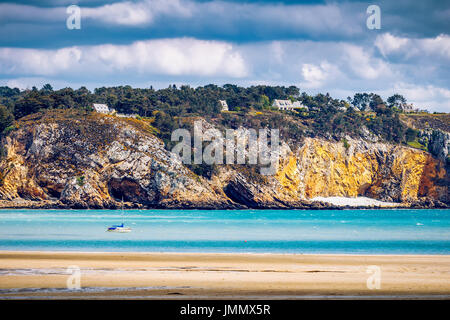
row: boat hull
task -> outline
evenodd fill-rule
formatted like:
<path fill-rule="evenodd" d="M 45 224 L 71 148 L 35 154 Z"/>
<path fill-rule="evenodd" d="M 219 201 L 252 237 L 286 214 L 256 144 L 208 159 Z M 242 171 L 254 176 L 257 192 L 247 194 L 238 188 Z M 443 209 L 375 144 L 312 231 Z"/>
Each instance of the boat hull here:
<path fill-rule="evenodd" d="M 124 228 L 120 228 L 108 229 L 107 232 L 125 233 L 127 233 L 131 232 L 131 228 L 126 228 L 126 227 Z"/>

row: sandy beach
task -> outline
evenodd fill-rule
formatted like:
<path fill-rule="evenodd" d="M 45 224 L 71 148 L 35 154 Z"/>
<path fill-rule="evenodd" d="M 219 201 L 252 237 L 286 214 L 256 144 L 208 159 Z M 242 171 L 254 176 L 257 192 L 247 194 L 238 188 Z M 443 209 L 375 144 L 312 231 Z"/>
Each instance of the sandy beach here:
<path fill-rule="evenodd" d="M 334 297 L 391 297 L 412 298 L 419 297 L 450 298 L 450 256 L 430 255 L 313 255 L 287 254 L 236 254 L 194 253 L 94 253 L 62 252 L 15 252 L 2 251 L 0 255 L 0 298 L 12 299 L 17 297 L 28 298 L 119 298 L 170 299 L 239 298 L 292 299 Z M 72 266 L 72 271 L 79 267 L 81 290 L 67 290 L 67 281 L 70 275 L 67 268 Z M 368 289 L 367 280 L 372 274 L 367 272 L 369 266 L 376 266 L 380 268 L 380 289 Z"/>
<path fill-rule="evenodd" d="M 402 203 L 388 202 L 381 201 L 379 200 L 361 196 L 352 198 L 350 197 L 334 197 L 315 197 L 309 200 L 313 201 L 319 201 L 331 204 L 340 207 L 369 207 L 392 208 L 405 206 Z"/>

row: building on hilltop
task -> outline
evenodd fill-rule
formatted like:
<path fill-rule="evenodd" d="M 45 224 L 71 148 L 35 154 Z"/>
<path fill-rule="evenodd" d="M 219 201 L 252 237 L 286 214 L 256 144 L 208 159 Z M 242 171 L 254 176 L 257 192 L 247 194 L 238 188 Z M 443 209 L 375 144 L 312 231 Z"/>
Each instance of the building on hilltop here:
<path fill-rule="evenodd" d="M 221 107 L 221 111 L 229 111 L 228 106 L 226 100 L 219 100 L 220 103 L 222 108 Z"/>
<path fill-rule="evenodd" d="M 300 101 L 296 101 L 292 102 L 291 100 L 285 100 L 275 99 L 273 102 L 272 106 L 277 108 L 280 110 L 292 110 L 296 108 L 307 108 L 307 107 L 303 105 Z"/>
<path fill-rule="evenodd" d="M 102 113 L 107 114 L 113 111 L 112 109 L 110 110 L 108 106 L 109 105 L 103 104 L 95 104 L 94 102 L 93 106 L 94 110 L 99 113 Z"/>
<path fill-rule="evenodd" d="M 94 110 L 99 113 L 108 114 L 123 118 L 136 118 L 139 116 L 136 114 L 125 114 L 117 113 L 113 108 L 109 108 L 108 105 L 104 104 L 93 104 Z"/>
<path fill-rule="evenodd" d="M 275 99 L 273 102 L 272 106 L 277 108 L 280 110 L 293 110 L 294 107 L 291 101 L 289 100 L 283 100 Z"/>
<path fill-rule="evenodd" d="M 418 110 L 418 109 L 413 107 L 415 106 L 411 103 L 409 104 L 405 103 L 401 105 L 403 111 L 406 112 L 417 112 Z"/>

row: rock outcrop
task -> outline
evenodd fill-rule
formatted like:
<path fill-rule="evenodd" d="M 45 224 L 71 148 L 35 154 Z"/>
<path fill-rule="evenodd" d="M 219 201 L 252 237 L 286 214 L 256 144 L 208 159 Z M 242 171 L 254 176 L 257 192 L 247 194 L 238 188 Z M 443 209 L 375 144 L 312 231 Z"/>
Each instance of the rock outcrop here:
<path fill-rule="evenodd" d="M 29 200 L 57 200 L 63 205 L 76 208 L 114 208 L 121 199 L 148 207 L 212 207 L 235 207 L 223 192 L 215 192 L 206 180 L 192 173 L 166 150 L 160 140 L 140 127 L 137 120 L 133 122 L 106 116 L 93 115 L 82 120 L 78 119 L 49 120 L 37 122 L 23 123 L 22 127 L 5 138 L 4 145 L 8 155 L 0 163 L 1 178 L 0 197 L 4 200 L 24 199 Z"/>
<path fill-rule="evenodd" d="M 423 130 L 420 135 L 422 140 L 425 139 L 427 143 L 429 152 L 435 157 L 444 161 L 449 161 L 450 153 L 450 133 L 439 130 Z"/>
<path fill-rule="evenodd" d="M 448 179 L 444 162 L 423 151 L 406 147 L 377 143 L 371 143 L 347 137 L 348 143 L 347 148 L 343 143 L 307 138 L 301 148 L 286 161 L 279 171 L 278 179 L 286 190 L 306 199 L 322 196 L 338 196 L 349 197 L 364 196 L 390 202 L 415 202 L 421 197 L 427 197 L 444 202 L 448 202 Z"/>

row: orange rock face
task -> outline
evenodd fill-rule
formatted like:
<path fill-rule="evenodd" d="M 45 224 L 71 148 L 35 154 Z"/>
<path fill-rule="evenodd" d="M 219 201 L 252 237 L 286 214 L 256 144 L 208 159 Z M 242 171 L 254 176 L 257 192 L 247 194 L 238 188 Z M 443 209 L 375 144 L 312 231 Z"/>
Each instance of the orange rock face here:
<path fill-rule="evenodd" d="M 305 144 L 294 154 L 280 162 L 280 167 L 276 176 L 281 186 L 281 192 L 308 199 L 320 196 L 324 197 L 337 196 L 347 197 L 366 196 L 382 200 L 404 202 L 413 201 L 421 197 L 429 197 L 433 199 L 446 201 L 448 186 L 445 182 L 446 172 L 443 163 L 423 151 L 405 147 L 376 143 L 368 143 L 357 140 L 349 140 L 350 147 L 345 148 L 343 143 L 310 138 L 305 140 Z"/>

